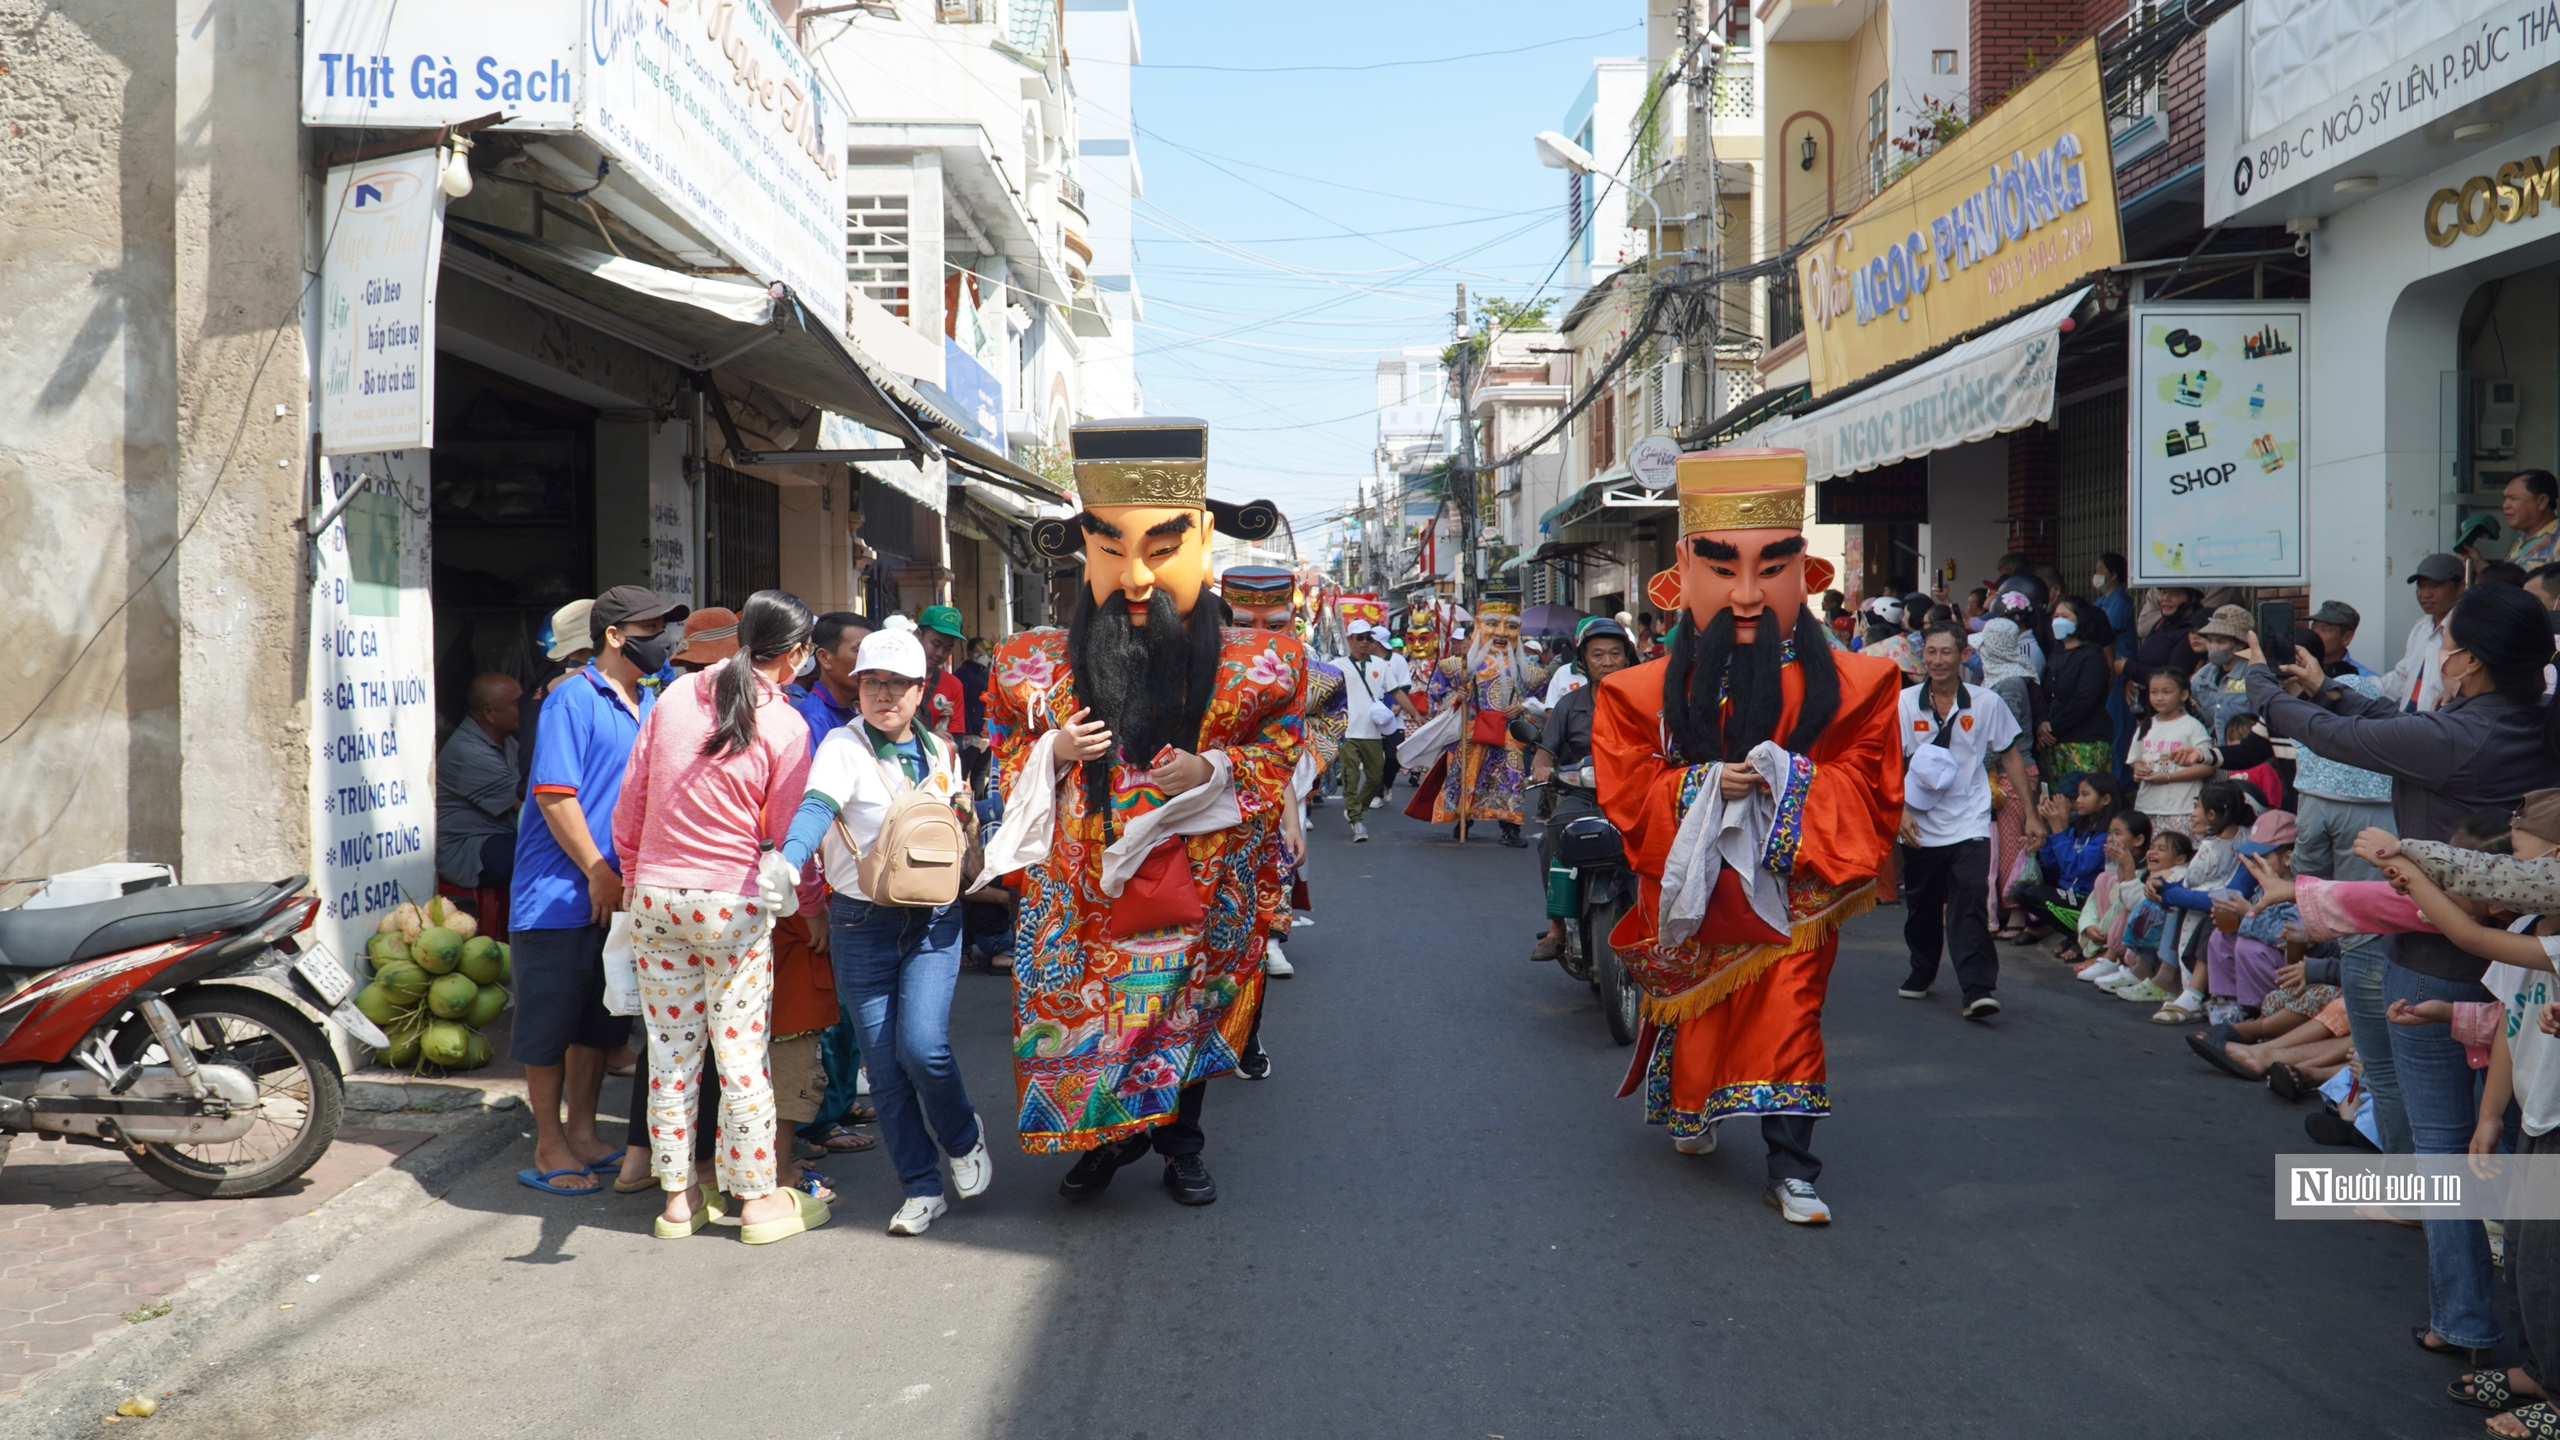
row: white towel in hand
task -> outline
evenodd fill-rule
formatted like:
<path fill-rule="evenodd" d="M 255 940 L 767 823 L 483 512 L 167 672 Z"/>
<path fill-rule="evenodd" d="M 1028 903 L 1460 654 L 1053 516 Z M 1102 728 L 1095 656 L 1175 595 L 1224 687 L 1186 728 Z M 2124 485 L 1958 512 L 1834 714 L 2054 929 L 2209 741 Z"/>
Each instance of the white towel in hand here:
<path fill-rule="evenodd" d="M 1723 765 L 1713 766 L 1674 839 L 1663 873 L 1657 931 L 1664 943 L 1680 943 L 1694 935 L 1705 915 L 1719 874 L 1729 865 L 1738 873 L 1754 913 L 1775 931 L 1791 931 L 1785 880 L 1761 864 L 1776 817 L 1776 799 L 1791 778 L 1793 756 L 1773 742 L 1763 741 L 1743 761 L 1759 774 L 1768 788 L 1755 787 L 1739 800 L 1724 800 L 1719 785 Z"/>
<path fill-rule="evenodd" d="M 1050 852 L 1055 822 L 1057 790 L 1062 780 L 1054 754 L 1060 731 L 1053 728 L 1040 735 L 1005 800 L 1003 817 L 994 836 L 984 844 L 982 876 L 988 880 L 1047 861 Z"/>

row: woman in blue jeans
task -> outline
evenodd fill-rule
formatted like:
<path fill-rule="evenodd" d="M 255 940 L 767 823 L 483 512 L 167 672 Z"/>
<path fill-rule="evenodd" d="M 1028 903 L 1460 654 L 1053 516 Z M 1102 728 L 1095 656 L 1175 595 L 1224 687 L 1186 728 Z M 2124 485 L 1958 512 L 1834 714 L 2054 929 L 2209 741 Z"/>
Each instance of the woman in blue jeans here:
<path fill-rule="evenodd" d="M 2447 618 L 2442 650 L 2443 698 L 2433 711 L 2403 713 L 2396 702 L 2350 691 L 2327 677 L 2317 656 L 2300 648 L 2280 670 L 2266 664 L 2253 639 L 2247 682 L 2250 704 L 2277 735 L 2302 740 L 2322 757 L 2391 777 L 2394 818 L 2400 838 L 2442 840 L 2477 811 L 2511 812 L 2526 792 L 2560 783 L 2560 708 L 2546 704 L 2542 674 L 2554 651 L 2550 620 L 2540 601 L 2513 585 L 2484 583 L 2465 590 Z M 2476 1122 L 2477 1076 L 2446 1025 L 2390 1025 L 2391 1058 L 2417 1154 L 2462 1154 Z M 2497 1294 L 2485 1232 L 2476 1220 L 2425 1221 L 2429 1263 L 2430 1323 L 2411 1329 L 2416 1344 L 2435 1353 L 2482 1352 L 2499 1339 Z M 2435 933 L 2390 936 L 2383 1000 L 2491 1000 L 2478 981 L 2487 964 Z"/>
<path fill-rule="evenodd" d="M 859 855 L 877 841 L 891 800 L 914 788 L 963 807 L 969 795 L 952 744 L 915 724 L 927 669 L 925 654 L 912 629 L 890 628 L 866 637 L 856 655 L 859 717 L 826 736 L 812 762 L 806 794 L 782 852 L 795 867 L 822 853 L 830 890 L 829 926 L 838 993 L 859 1027 L 881 1133 L 907 1197 L 888 1225 L 892 1235 L 919 1235 L 948 1210 L 940 1164 L 949 1158 L 955 1194 L 964 1200 L 982 1194 L 991 1180 L 991 1164 L 978 1115 L 966 1094 L 948 1039 L 948 1016 L 961 958 L 962 906 L 958 903 L 930 908 L 874 903 L 859 887 Z"/>

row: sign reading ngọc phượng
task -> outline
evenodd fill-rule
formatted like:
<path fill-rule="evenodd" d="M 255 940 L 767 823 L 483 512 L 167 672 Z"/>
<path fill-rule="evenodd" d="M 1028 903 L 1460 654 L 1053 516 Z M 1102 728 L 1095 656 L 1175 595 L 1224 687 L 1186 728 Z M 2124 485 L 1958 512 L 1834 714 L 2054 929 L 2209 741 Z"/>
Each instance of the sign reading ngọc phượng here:
<path fill-rule="evenodd" d="M 2080 46 L 2001 105 L 1982 115 L 1797 258 L 1811 385 L 1817 396 L 1963 337 L 2122 260 L 2123 252 L 2096 46 Z"/>

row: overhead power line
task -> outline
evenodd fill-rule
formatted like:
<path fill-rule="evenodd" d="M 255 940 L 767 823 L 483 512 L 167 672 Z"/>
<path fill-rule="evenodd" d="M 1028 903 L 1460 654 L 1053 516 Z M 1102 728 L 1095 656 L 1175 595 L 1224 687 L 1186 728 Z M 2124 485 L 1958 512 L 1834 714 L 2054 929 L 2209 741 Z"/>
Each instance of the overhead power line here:
<path fill-rule="evenodd" d="M 1324 64 L 1279 66 L 1235 66 L 1141 62 L 1134 67 L 1152 71 L 1190 71 L 1236 74 L 1279 74 L 1325 72 L 1351 73 L 1446 64 L 1527 53 L 1556 46 L 1604 38 L 1644 27 L 1642 21 L 1597 32 L 1558 38 L 1510 48 L 1438 57 L 1396 60 L 1354 65 Z M 1130 64 L 1124 61 L 1087 59 L 1078 63 Z"/>

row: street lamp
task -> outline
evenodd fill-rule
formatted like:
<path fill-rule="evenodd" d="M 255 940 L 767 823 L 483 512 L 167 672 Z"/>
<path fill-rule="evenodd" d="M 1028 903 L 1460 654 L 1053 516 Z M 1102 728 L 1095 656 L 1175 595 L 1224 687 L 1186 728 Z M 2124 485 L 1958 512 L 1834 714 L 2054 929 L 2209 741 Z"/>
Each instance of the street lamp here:
<path fill-rule="evenodd" d="M 1558 132 L 1550 130 L 1537 133 L 1533 142 L 1541 164 L 1548 168 L 1566 169 L 1578 174 L 1593 176 L 1612 183 L 1643 198 L 1651 212 L 1653 236 L 1652 255 L 1657 264 L 1663 257 L 1659 204 L 1649 190 L 1603 168 L 1590 152 Z"/>

